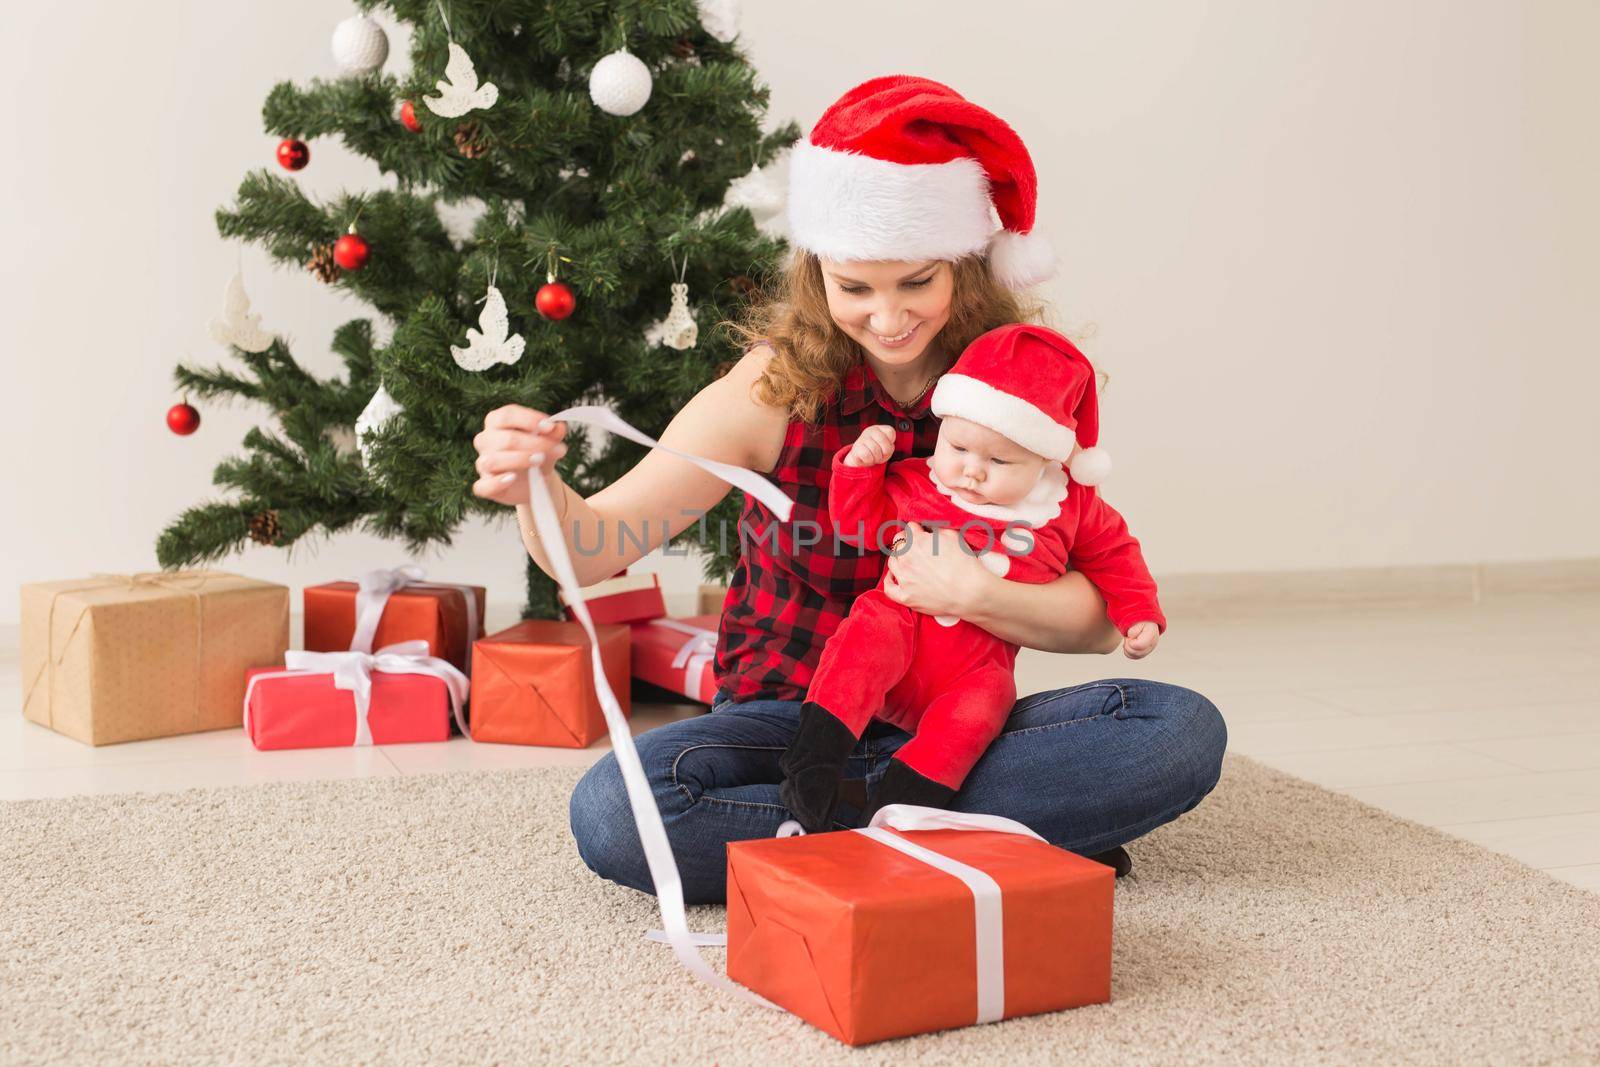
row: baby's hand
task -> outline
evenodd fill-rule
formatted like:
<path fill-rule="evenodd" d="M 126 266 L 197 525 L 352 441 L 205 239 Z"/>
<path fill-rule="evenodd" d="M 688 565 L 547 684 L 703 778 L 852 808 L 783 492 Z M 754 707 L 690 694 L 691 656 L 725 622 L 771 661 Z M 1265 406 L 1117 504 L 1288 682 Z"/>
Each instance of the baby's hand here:
<path fill-rule="evenodd" d="M 1160 638 L 1160 628 L 1155 621 L 1144 621 L 1134 624 L 1128 631 L 1122 646 L 1122 650 L 1125 656 L 1132 660 L 1142 659 L 1155 650 Z"/>
<path fill-rule="evenodd" d="M 844 461 L 846 466 L 857 467 L 872 466 L 886 462 L 893 455 L 895 431 L 891 426 L 884 424 L 877 424 L 864 429 L 851 448 Z"/>

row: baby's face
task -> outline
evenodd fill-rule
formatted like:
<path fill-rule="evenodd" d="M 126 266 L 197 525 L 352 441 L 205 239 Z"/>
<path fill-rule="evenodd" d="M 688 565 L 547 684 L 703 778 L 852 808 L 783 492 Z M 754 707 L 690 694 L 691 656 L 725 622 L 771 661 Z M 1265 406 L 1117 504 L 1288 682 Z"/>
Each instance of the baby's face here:
<path fill-rule="evenodd" d="M 942 419 L 935 450 L 928 462 L 940 481 L 954 490 L 959 498 L 967 503 L 1011 506 L 1023 500 L 1039 480 L 1048 460 L 1027 450 L 996 431 L 962 418 L 947 416 Z"/>

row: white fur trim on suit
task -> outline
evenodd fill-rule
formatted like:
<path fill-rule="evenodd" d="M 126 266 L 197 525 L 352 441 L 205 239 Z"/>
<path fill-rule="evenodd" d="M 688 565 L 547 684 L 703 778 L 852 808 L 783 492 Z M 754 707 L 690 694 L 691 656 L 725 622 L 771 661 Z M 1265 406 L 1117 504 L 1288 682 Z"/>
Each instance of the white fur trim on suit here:
<path fill-rule="evenodd" d="M 971 503 L 964 500 L 938 477 L 929 462 L 926 469 L 930 483 L 960 509 L 983 518 L 1009 522 L 1023 523 L 1031 527 L 1043 526 L 1059 516 L 1069 489 L 1066 471 L 1059 463 L 1046 464 L 1039 479 L 1024 499 L 1013 506 Z M 1031 537 L 1024 549 L 1021 545 L 1022 535 L 1016 529 L 1001 537 L 1024 555 L 1032 550 Z"/>
<path fill-rule="evenodd" d="M 946 373 L 937 382 L 930 402 L 931 412 L 940 417 L 951 415 L 977 423 L 1005 436 L 1033 453 L 1053 460 L 1066 461 L 1072 453 L 1075 436 L 1073 432 L 1033 404 L 1016 396 L 997 389 L 985 381 L 962 374 Z"/>
<path fill-rule="evenodd" d="M 1037 232 L 1022 234 L 1007 230 L 1002 230 L 993 235 L 990 246 L 990 272 L 1001 285 L 1011 289 L 1023 289 L 1043 282 L 1054 276 L 1058 268 L 1058 259 L 1048 240 Z"/>
<path fill-rule="evenodd" d="M 995 228 L 985 172 L 975 159 L 961 158 L 940 164 L 898 164 L 851 152 L 820 148 L 803 139 L 795 145 L 790 159 L 789 214 L 792 244 L 826 258 L 842 261 L 953 259 L 984 250 Z"/>

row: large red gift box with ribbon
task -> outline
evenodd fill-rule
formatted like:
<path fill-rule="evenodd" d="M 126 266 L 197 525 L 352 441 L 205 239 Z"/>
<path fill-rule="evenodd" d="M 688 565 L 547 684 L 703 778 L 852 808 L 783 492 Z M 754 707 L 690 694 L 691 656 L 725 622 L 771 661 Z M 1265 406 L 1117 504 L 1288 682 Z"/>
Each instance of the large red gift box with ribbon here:
<path fill-rule="evenodd" d="M 338 747 L 443 741 L 450 739 L 452 716 L 460 723 L 468 687 L 467 678 L 444 660 L 428 656 L 421 641 L 385 647 L 373 656 L 356 652 L 319 653 L 292 651 L 285 654 L 286 666 L 247 670 L 243 728 L 258 750 Z"/>
<path fill-rule="evenodd" d="M 303 591 L 304 649 L 311 651 L 366 651 L 412 640 L 426 640 L 429 655 L 444 659 L 462 671 L 469 670 L 472 642 L 482 636 L 486 597 L 484 587 L 424 582 L 419 568 L 406 567 L 371 572 L 358 582 L 342 581 L 306 587 Z"/>
<path fill-rule="evenodd" d="M 881 828 L 729 843 L 727 851 L 728 976 L 850 1045 L 1103 1002 L 1110 1000 L 1113 870 L 1022 833 L 964 829 L 897 830 Z"/>
<path fill-rule="evenodd" d="M 574 748 L 585 748 L 607 732 L 594 674 L 590 642 L 581 624 L 549 620 L 528 620 L 476 642 L 474 649 L 472 705 L 469 726 L 474 741 Z M 630 650 L 626 625 L 597 625 L 602 670 L 625 716 L 631 712 L 628 683 Z"/>

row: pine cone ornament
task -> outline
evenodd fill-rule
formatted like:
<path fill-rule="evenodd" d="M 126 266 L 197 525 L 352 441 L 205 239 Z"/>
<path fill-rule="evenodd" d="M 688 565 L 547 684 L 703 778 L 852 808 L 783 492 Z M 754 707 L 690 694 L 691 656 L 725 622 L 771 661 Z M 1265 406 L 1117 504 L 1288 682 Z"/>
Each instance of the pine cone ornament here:
<path fill-rule="evenodd" d="M 489 145 L 484 137 L 481 126 L 476 121 L 459 124 L 454 133 L 454 142 L 459 154 L 468 159 L 476 159 L 488 154 Z"/>
<path fill-rule="evenodd" d="M 673 43 L 672 48 L 674 55 L 681 59 L 687 59 L 695 55 L 694 45 L 688 34 L 683 34 Z"/>
<path fill-rule="evenodd" d="M 314 249 L 310 258 L 306 265 L 308 270 L 320 281 L 330 284 L 337 280 L 340 273 L 340 269 L 334 257 L 334 250 L 332 244 L 318 246 Z"/>
<path fill-rule="evenodd" d="M 283 531 L 279 513 L 276 509 L 269 509 L 251 517 L 248 521 L 249 537 L 257 543 L 268 546 L 275 546 Z"/>
<path fill-rule="evenodd" d="M 755 281 L 747 275 L 739 275 L 729 280 L 730 287 L 742 298 L 748 300 L 755 298 L 759 293 L 759 287 Z"/>

